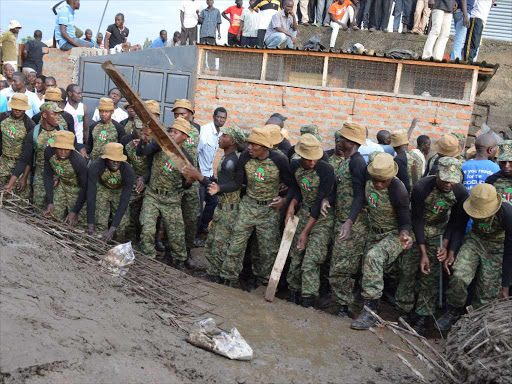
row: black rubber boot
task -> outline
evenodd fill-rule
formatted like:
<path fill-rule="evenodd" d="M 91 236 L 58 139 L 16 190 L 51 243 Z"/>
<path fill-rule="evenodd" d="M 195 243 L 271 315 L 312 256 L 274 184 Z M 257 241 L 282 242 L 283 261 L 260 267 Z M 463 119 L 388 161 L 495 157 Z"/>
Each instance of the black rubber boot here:
<path fill-rule="evenodd" d="M 324 295 L 321 295 L 318 301 L 318 307 L 321 308 L 328 308 L 333 302 L 332 303 L 332 298 L 330 293 L 328 293 Z"/>
<path fill-rule="evenodd" d="M 419 335 L 424 336 L 427 326 L 428 320 L 428 316 L 423 316 L 419 315 L 417 320 L 413 328 Z"/>
<path fill-rule="evenodd" d="M 336 310 L 335 315 L 336 316 L 340 318 L 352 318 L 353 314 L 349 310 L 348 306 L 346 305 L 342 305 Z"/>
<path fill-rule="evenodd" d="M 290 290 L 289 293 L 287 301 L 288 301 L 295 304 L 300 304 L 300 293 L 299 293 L 296 291 L 294 291 Z"/>
<path fill-rule="evenodd" d="M 156 251 L 161 252 L 167 251 L 166 250 L 165 245 L 163 243 L 158 237 L 155 237 L 155 247 Z"/>
<path fill-rule="evenodd" d="M 222 278 L 219 276 L 208 275 L 207 278 L 208 281 L 211 282 L 219 284 L 222 284 Z"/>
<path fill-rule="evenodd" d="M 225 280 L 224 283 L 224 285 L 232 288 L 238 289 L 242 289 L 242 287 L 239 280 Z"/>
<path fill-rule="evenodd" d="M 313 307 L 314 306 L 315 298 L 314 296 L 303 296 L 302 299 L 301 306 L 305 308 Z"/>
<path fill-rule="evenodd" d="M 175 268 L 181 271 L 185 271 L 186 270 L 185 261 L 179 260 L 178 260 L 173 263 L 174 268 Z"/>
<path fill-rule="evenodd" d="M 414 310 L 408 313 L 403 312 L 401 316 L 400 316 L 409 326 L 414 327 L 419 318 L 419 314 L 418 316 Z"/>
<path fill-rule="evenodd" d="M 376 323 L 377 319 L 367 311 L 363 309 L 363 310 L 357 319 L 353 322 L 352 322 L 350 328 L 358 330 L 367 330 Z M 378 299 L 374 300 L 365 300 L 364 304 L 371 309 L 376 313 L 378 313 L 379 307 L 379 300 Z"/>
<path fill-rule="evenodd" d="M 250 292 L 251 291 L 255 290 L 258 286 L 256 279 L 252 278 L 251 278 L 247 280 L 246 287 L 246 291 Z"/>
<path fill-rule="evenodd" d="M 460 308 L 456 308 L 449 305 L 448 304 L 448 309 L 447 311 L 442 317 L 437 320 L 437 325 L 440 331 L 449 331 L 456 322 L 461 316 L 461 314 L 462 310 Z"/>

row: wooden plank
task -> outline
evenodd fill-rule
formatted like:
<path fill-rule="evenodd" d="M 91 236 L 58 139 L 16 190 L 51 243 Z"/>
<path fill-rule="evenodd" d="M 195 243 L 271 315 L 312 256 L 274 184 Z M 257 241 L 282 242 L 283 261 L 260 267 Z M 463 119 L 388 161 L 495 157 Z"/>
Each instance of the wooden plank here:
<path fill-rule="evenodd" d="M 260 79 L 261 81 L 265 81 L 266 77 L 267 62 L 268 58 L 268 53 L 263 53 L 263 56 L 262 65 Z"/>
<path fill-rule="evenodd" d="M 403 65 L 402 63 L 399 63 L 397 67 L 395 82 L 394 87 L 394 92 L 392 92 L 396 95 L 398 95 L 399 91 L 401 75 L 402 71 Z"/>
<path fill-rule="evenodd" d="M 477 91 L 478 81 L 479 70 L 474 70 L 472 79 L 471 86 L 470 101 L 472 104 L 475 100 Z"/>
<path fill-rule="evenodd" d="M 265 295 L 265 299 L 271 303 L 274 299 L 275 295 L 278 284 L 292 243 L 299 219 L 298 216 L 294 216 L 292 220 L 289 220 L 284 230 L 284 231 L 279 251 L 275 260 Z"/>
<path fill-rule="evenodd" d="M 180 148 L 168 133 L 162 122 L 150 112 L 141 98 L 131 87 L 125 77 L 117 69 L 111 61 L 107 61 L 102 64 L 103 69 L 120 90 L 126 99 L 133 107 L 137 115 L 145 125 L 150 128 L 152 136 L 162 149 L 172 160 L 179 171 L 186 165 L 191 165 Z"/>
<path fill-rule="evenodd" d="M 327 83 L 328 71 L 328 64 L 329 58 L 327 55 L 324 59 L 324 62 L 322 76 L 322 86 L 325 87 L 326 87 Z"/>

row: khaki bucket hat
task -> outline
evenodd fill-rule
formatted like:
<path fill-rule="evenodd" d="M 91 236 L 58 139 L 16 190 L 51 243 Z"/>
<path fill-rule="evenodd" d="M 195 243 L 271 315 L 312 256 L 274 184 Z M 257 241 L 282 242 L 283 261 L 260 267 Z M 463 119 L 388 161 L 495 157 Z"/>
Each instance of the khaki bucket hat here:
<path fill-rule="evenodd" d="M 319 142 L 315 136 L 311 134 L 305 134 L 300 137 L 299 143 L 295 147 L 295 152 L 301 157 L 308 160 L 317 160 L 323 158 L 323 151 L 321 147 Z"/>
<path fill-rule="evenodd" d="M 126 161 L 127 159 L 126 155 L 124 155 L 123 150 L 123 145 L 119 143 L 107 143 L 104 150 L 104 154 L 100 157 L 103 159 L 109 159 L 113 161 L 117 161 L 122 162 Z"/>
<path fill-rule="evenodd" d="M 371 177 L 378 180 L 382 181 L 391 179 L 397 175 L 398 171 L 398 165 L 390 154 L 381 152 L 377 154 L 372 162 L 368 166 L 368 171 Z"/>
<path fill-rule="evenodd" d="M 499 154 L 497 160 L 498 162 L 503 161 L 512 161 L 512 140 L 506 140 L 499 144 Z"/>
<path fill-rule="evenodd" d="M 284 140 L 284 137 L 281 132 L 281 128 L 278 125 L 270 124 L 264 127 L 268 132 L 270 136 L 270 140 L 272 145 L 276 145 L 280 143 Z"/>
<path fill-rule="evenodd" d="M 187 109 L 193 113 L 194 113 L 194 111 L 191 102 L 187 99 L 177 99 L 175 102 L 173 107 L 171 111 L 173 111 L 178 108 L 183 108 Z"/>
<path fill-rule="evenodd" d="M 288 130 L 287 130 L 284 128 L 282 128 L 281 131 L 281 133 L 284 138 L 284 139 L 288 139 L 289 138 L 289 134 Z"/>
<path fill-rule="evenodd" d="M 98 109 L 100 111 L 113 111 L 115 110 L 114 105 L 114 103 L 112 99 L 104 97 L 102 97 L 99 102 Z"/>
<path fill-rule="evenodd" d="M 145 101 L 146 108 L 148 108 L 150 112 L 154 114 L 161 115 L 160 108 L 160 106 L 158 102 L 154 100 L 149 100 Z"/>
<path fill-rule="evenodd" d="M 460 150 L 459 143 L 458 139 L 454 136 L 450 134 L 445 134 L 435 143 L 434 148 L 437 153 L 441 155 L 452 157 L 456 157 L 460 155 Z"/>
<path fill-rule="evenodd" d="M 186 120 L 182 118 L 177 118 L 169 128 L 175 129 L 184 133 L 188 136 L 190 135 L 191 126 L 189 122 Z"/>
<path fill-rule="evenodd" d="M 439 159 L 438 166 L 438 170 L 440 179 L 444 182 L 455 183 L 460 183 L 462 180 L 462 176 L 461 165 L 460 161 L 452 157 L 444 157 Z"/>
<path fill-rule="evenodd" d="M 348 140 L 355 142 L 360 145 L 366 145 L 366 129 L 362 125 L 355 123 L 344 123 L 340 131 L 338 131 L 338 135 L 347 139 Z M 335 137 L 336 139 L 336 134 Z"/>
<path fill-rule="evenodd" d="M 467 214 L 473 218 L 482 219 L 490 217 L 497 213 L 502 204 L 502 199 L 493 185 L 484 183 L 476 185 L 471 189 L 469 198 L 463 203 L 463 207 Z"/>
<path fill-rule="evenodd" d="M 51 147 L 61 149 L 74 150 L 75 148 L 74 146 L 75 136 L 72 132 L 68 131 L 56 131 L 53 143 L 51 143 Z"/>
<path fill-rule="evenodd" d="M 268 132 L 265 128 L 254 128 L 246 139 L 245 141 L 250 143 L 257 144 L 263 146 L 267 148 L 272 148 L 272 145 L 270 140 L 270 136 Z"/>
<path fill-rule="evenodd" d="M 45 93 L 44 98 L 46 102 L 49 101 L 59 102 L 63 101 L 62 97 L 62 93 L 59 88 L 48 88 Z"/>
<path fill-rule="evenodd" d="M 17 93 L 13 95 L 12 96 L 8 104 L 8 107 L 12 109 L 27 111 L 33 108 L 28 104 L 28 99 L 27 95 L 21 93 Z"/>
<path fill-rule="evenodd" d="M 407 135 L 407 131 L 405 130 L 400 130 L 396 131 L 393 131 L 391 135 L 391 146 L 394 147 L 403 146 L 401 145 L 409 144 L 409 141 Z"/>

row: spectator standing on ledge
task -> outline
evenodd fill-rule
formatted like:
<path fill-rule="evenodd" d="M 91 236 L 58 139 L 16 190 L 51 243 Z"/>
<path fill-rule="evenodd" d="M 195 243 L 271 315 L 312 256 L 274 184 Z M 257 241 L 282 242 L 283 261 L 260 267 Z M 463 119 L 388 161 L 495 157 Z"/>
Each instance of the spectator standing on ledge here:
<path fill-rule="evenodd" d="M 7 64 L 11 65 L 16 72 L 18 68 L 18 45 L 17 41 L 19 30 L 23 28 L 20 23 L 16 20 L 11 20 L 9 24 L 9 30 L 4 32 L 0 36 L 0 43 L 2 43 L 2 58 L 4 66 Z"/>
<path fill-rule="evenodd" d="M 55 39 L 60 50 L 67 51 L 75 47 L 87 47 L 91 48 L 95 45 L 82 39 L 77 39 L 75 34 L 76 32 L 74 17 L 75 17 L 75 11 L 80 8 L 80 0 L 67 0 L 66 6 L 59 8 L 56 21 L 55 32 Z"/>
<path fill-rule="evenodd" d="M 253 4 L 253 9 L 259 12 L 258 33 L 257 37 L 258 39 L 258 47 L 263 47 L 267 29 L 272 18 L 277 12 L 281 10 L 281 4 L 279 0 L 255 0 Z"/>
<path fill-rule="evenodd" d="M 466 38 L 467 28 L 470 24 L 469 17 L 475 0 L 467 0 L 465 4 L 462 3 L 462 0 L 456 0 L 457 8 L 454 13 L 453 16 L 455 35 L 450 59 L 453 60 L 462 58 L 465 39 Z M 468 17 L 466 20 L 464 17 L 464 13 L 463 9 L 464 5 L 466 8 L 466 13 Z"/>
<path fill-rule="evenodd" d="M 410 30 L 415 29 L 413 28 L 410 27 L 415 23 L 415 20 L 409 20 L 412 14 L 413 0 L 396 0 L 395 5 L 393 25 L 393 32 L 399 32 L 400 23 L 402 26 L 402 33 L 406 33 Z M 424 4 L 424 8 L 428 10 L 428 15 L 430 14 L 430 9 L 428 6 L 428 0 L 417 0 L 415 11 L 418 12 L 418 7 L 421 7 L 420 12 L 420 17 L 422 11 L 427 12 L 421 6 L 420 4 Z M 424 23 L 428 22 L 428 16 L 427 16 Z M 416 20 L 416 15 L 413 16 Z M 390 10 L 391 6 L 387 9 Z M 423 26 L 424 31 L 425 26 Z"/>
<path fill-rule="evenodd" d="M 38 75 L 42 75 L 43 63 L 43 48 L 48 48 L 46 44 L 42 42 L 42 33 L 39 29 L 34 32 L 34 40 L 27 41 L 23 50 L 23 72 L 28 76 L 30 72 L 34 72 Z"/>
<path fill-rule="evenodd" d="M 228 39 L 227 41 L 229 46 L 238 45 L 240 41 L 239 35 L 241 18 L 242 13 L 244 9 L 242 6 L 243 4 L 243 0 L 235 0 L 235 5 L 229 7 L 222 13 L 222 17 L 229 21 L 230 27 L 228 30 Z M 230 14 L 230 17 L 226 16 Z"/>
<path fill-rule="evenodd" d="M 158 38 L 154 40 L 151 47 L 154 48 L 159 48 L 166 47 L 167 45 L 167 31 L 165 30 L 161 30 Z"/>
<path fill-rule="evenodd" d="M 248 8 L 245 8 L 242 13 L 240 23 L 240 27 L 237 35 L 237 39 L 240 43 L 241 46 L 245 46 L 254 47 L 258 45 L 258 34 L 259 12 L 254 10 L 254 5 L 255 1 L 252 1 Z"/>
<path fill-rule="evenodd" d="M 315 10 L 315 17 L 316 21 L 315 26 L 324 26 L 329 27 L 331 19 L 330 14 L 330 9 L 332 5 L 337 2 L 337 0 L 333 1 L 331 5 L 331 0 L 318 0 Z M 296 4 L 293 9 L 295 10 L 297 9 Z M 302 18 L 301 23 L 304 22 Z M 302 6 L 301 8 L 301 14 L 302 12 Z M 323 15 L 325 10 L 325 16 Z"/>
<path fill-rule="evenodd" d="M 471 10 L 470 18 L 464 46 L 464 61 L 475 61 L 477 56 L 481 40 L 482 33 L 491 9 L 494 3 L 494 0 L 475 0 L 474 4 Z M 466 15 L 464 15 L 464 19 L 466 19 Z"/>
<path fill-rule="evenodd" d="M 411 32 L 415 34 L 423 35 L 431 13 L 431 10 L 428 4 L 428 0 L 417 0 L 414 16 L 414 24 Z M 397 24 L 395 15 L 394 32 L 398 32 L 398 28 L 399 24 Z"/>
<path fill-rule="evenodd" d="M 197 27 L 199 14 L 202 8 L 199 3 L 199 0 L 184 0 L 181 5 L 180 11 L 181 31 L 181 45 L 195 45 L 197 40 Z"/>
<path fill-rule="evenodd" d="M 220 11 L 216 8 L 213 8 L 214 0 L 206 0 L 207 8 L 202 10 L 199 15 L 199 24 L 201 24 L 200 33 L 200 43 L 205 44 L 215 44 L 216 42 L 215 35 L 216 37 L 215 31 L 217 28 L 217 37 L 219 40 L 221 39 L 220 26 L 222 22 Z"/>
<path fill-rule="evenodd" d="M 293 9 L 293 0 L 285 0 L 284 5 L 284 9 L 274 15 L 267 29 L 265 37 L 265 43 L 268 48 L 278 47 L 285 41 L 288 48 L 293 48 L 296 37 L 296 32 L 298 27 L 295 13 Z"/>
<path fill-rule="evenodd" d="M 108 26 L 104 42 L 104 46 L 109 49 L 109 53 L 114 54 L 123 51 L 123 44 L 127 43 L 127 38 L 129 34 L 129 30 L 124 24 L 125 19 L 123 13 L 118 13 L 115 17 L 115 23 Z"/>
<path fill-rule="evenodd" d="M 334 48 L 337 37 L 340 27 L 344 30 L 348 30 L 348 23 L 353 22 L 354 18 L 354 9 L 351 5 L 351 0 L 337 0 L 330 6 L 328 14 L 330 15 L 331 22 L 330 23 L 332 30 L 330 41 L 330 48 Z"/>
<path fill-rule="evenodd" d="M 181 40 L 181 34 L 179 31 L 175 31 L 173 35 L 173 39 L 168 44 L 168 46 L 177 46 L 181 45 L 180 38 Z"/>

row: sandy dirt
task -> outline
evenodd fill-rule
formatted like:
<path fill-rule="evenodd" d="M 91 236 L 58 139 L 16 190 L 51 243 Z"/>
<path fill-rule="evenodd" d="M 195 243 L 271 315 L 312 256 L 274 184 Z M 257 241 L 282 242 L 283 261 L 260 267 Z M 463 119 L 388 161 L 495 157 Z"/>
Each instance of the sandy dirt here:
<path fill-rule="evenodd" d="M 210 293 L 208 300 L 218 305 L 218 313 L 224 317 L 223 329 L 236 326 L 254 350 L 254 359 L 249 362 L 232 361 L 192 346 L 185 341 L 186 333 L 166 325 L 147 304 L 141 304 L 112 284 L 112 279 L 97 268 L 81 264 L 66 250 L 55 244 L 52 238 L 17 220 L 15 216 L 0 210 L 0 383 L 282 383 L 414 383 L 415 379 L 396 357 L 369 332 L 358 332 L 349 329 L 349 322 L 313 309 L 305 309 L 278 299 L 269 304 L 263 298 L 263 286 L 250 293 L 204 282 Z M 385 334 L 387 341 L 400 345 L 392 335 Z"/>

